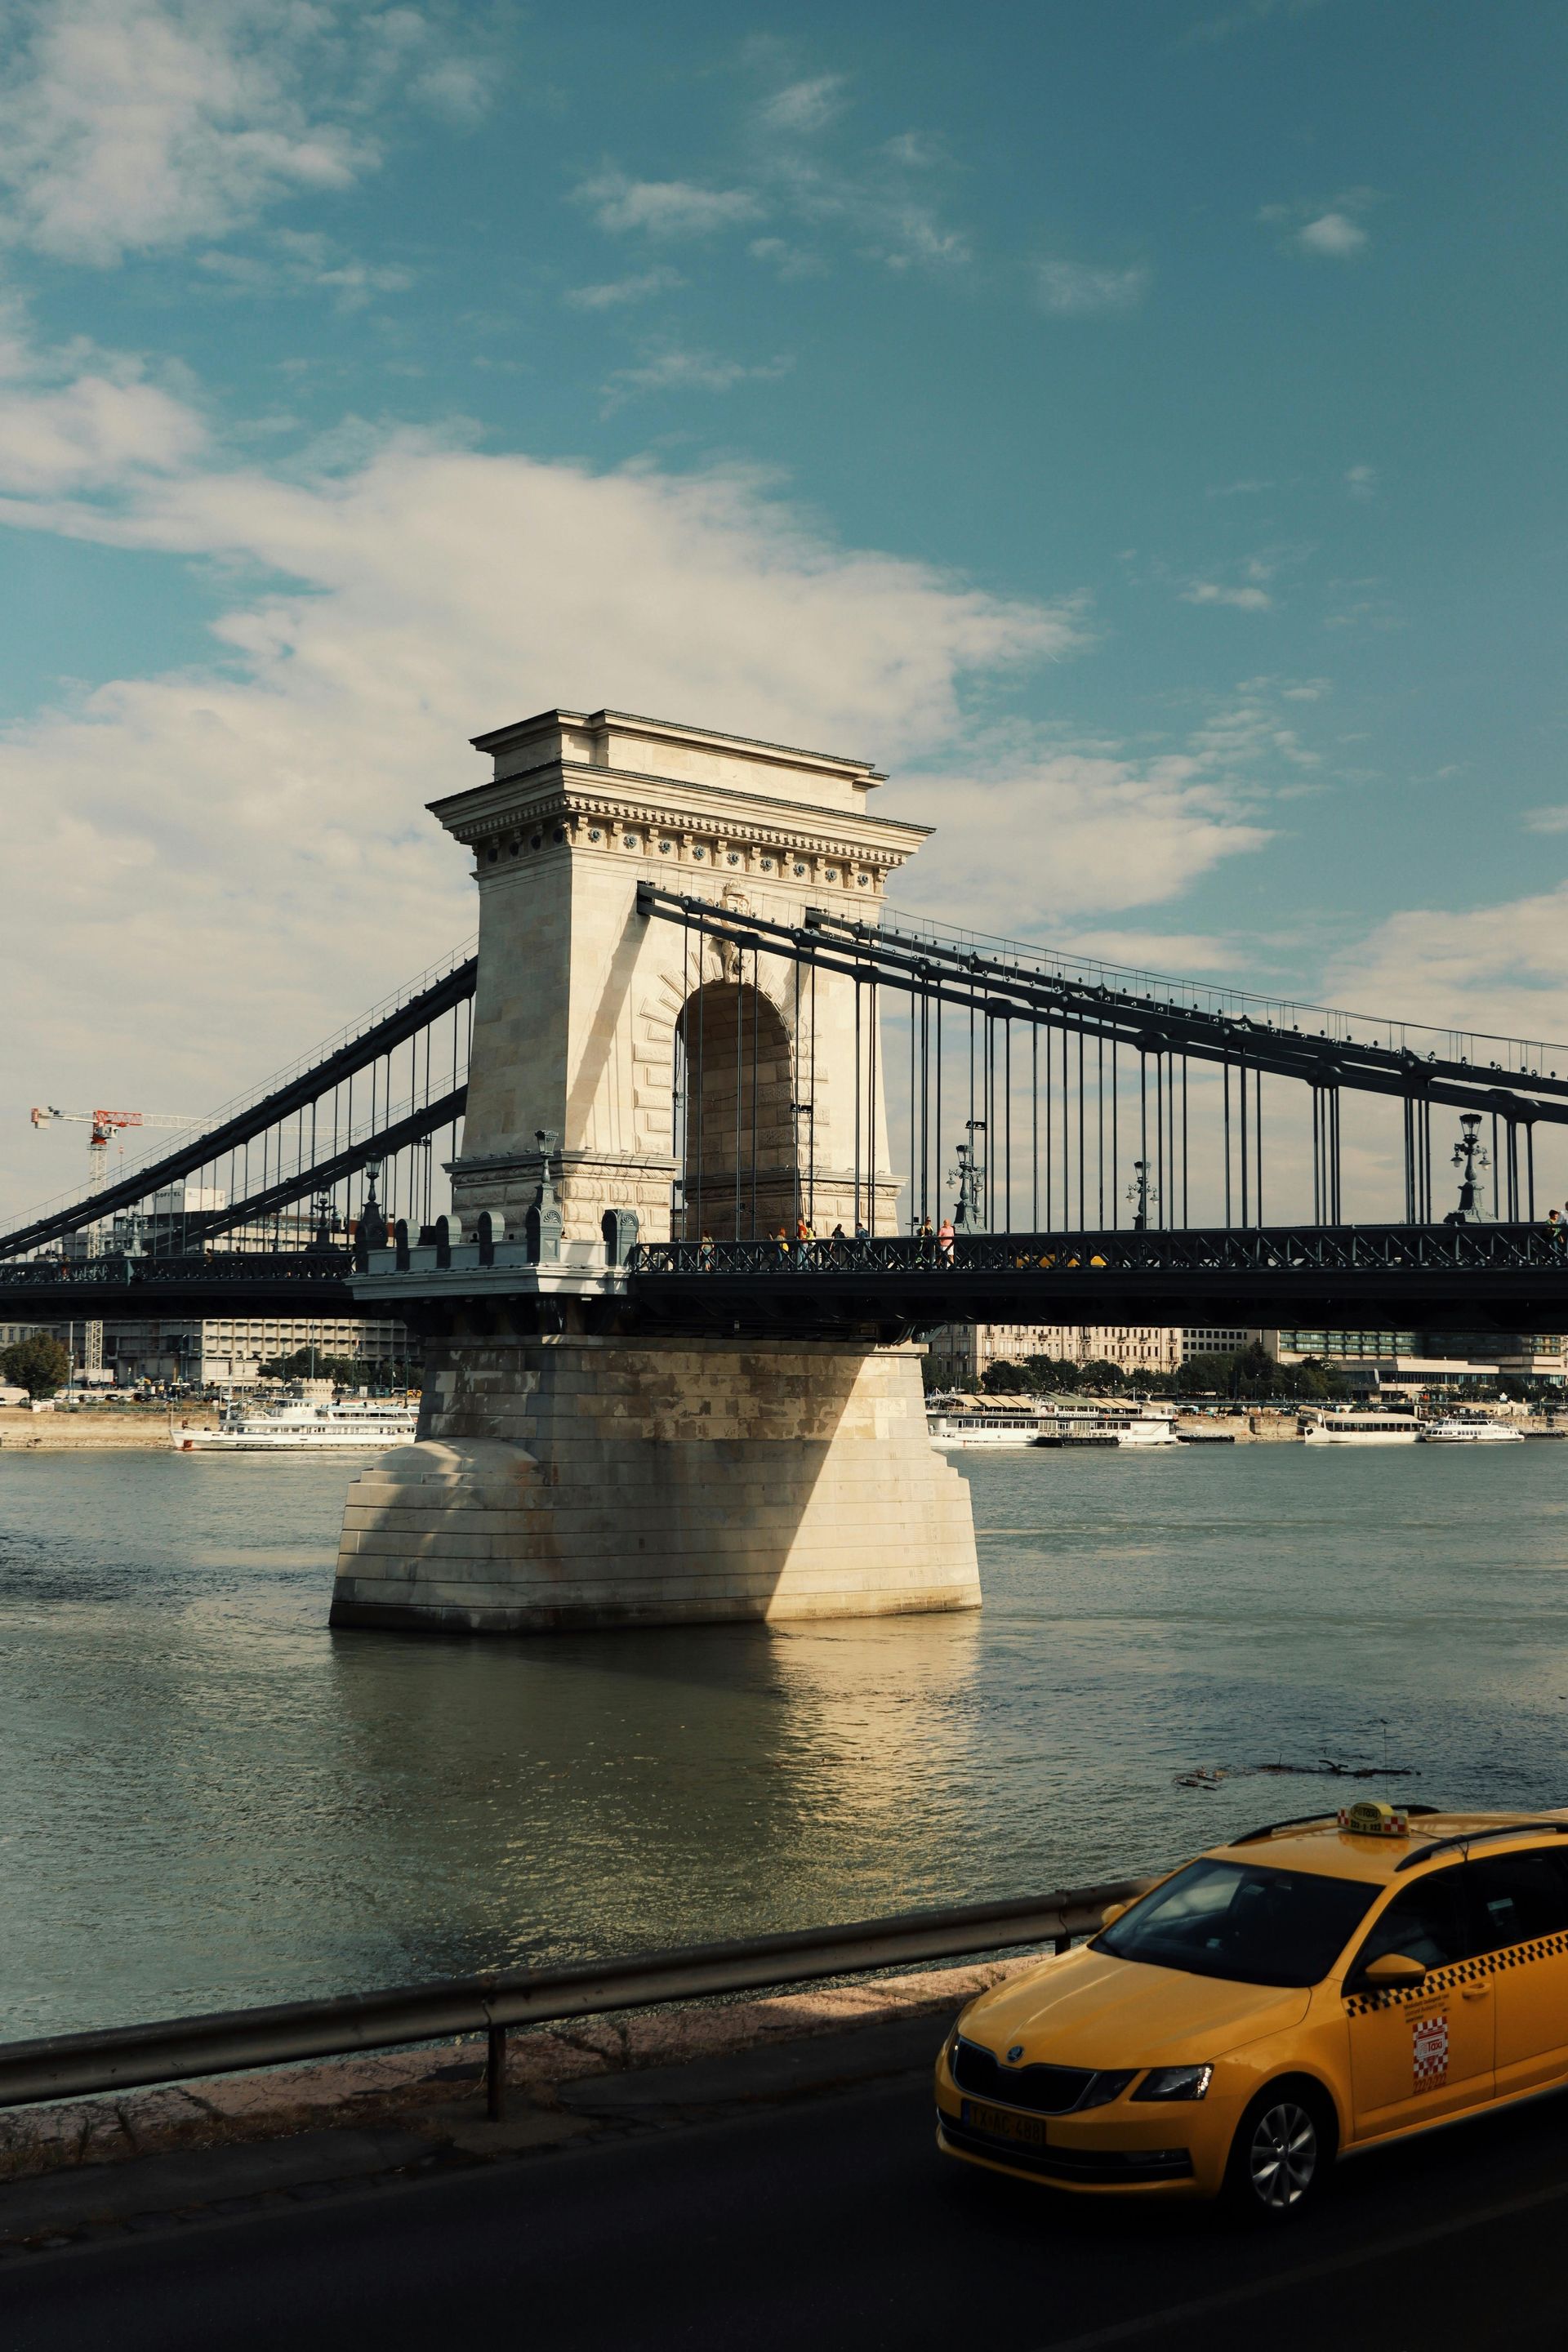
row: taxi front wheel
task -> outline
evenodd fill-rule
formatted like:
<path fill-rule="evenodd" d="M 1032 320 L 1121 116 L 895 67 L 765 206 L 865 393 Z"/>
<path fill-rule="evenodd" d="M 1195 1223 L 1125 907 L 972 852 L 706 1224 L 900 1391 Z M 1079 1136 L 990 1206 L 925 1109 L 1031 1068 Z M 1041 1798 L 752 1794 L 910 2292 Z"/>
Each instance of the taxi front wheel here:
<path fill-rule="evenodd" d="M 1334 2154 L 1334 2121 L 1328 2103 L 1314 2085 L 1286 2081 L 1270 2085 L 1249 2105 L 1237 2128 L 1226 2170 L 1224 2193 L 1231 2206 L 1250 2220 L 1274 2226 L 1295 2219 L 1320 2196 Z"/>

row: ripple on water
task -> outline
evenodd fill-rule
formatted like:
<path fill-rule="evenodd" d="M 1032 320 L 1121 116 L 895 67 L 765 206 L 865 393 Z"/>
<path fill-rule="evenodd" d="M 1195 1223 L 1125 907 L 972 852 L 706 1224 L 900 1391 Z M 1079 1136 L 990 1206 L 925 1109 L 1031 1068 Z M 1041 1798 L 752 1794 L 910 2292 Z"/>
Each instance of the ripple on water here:
<path fill-rule="evenodd" d="M 973 1616 L 464 1643 L 326 1633 L 325 1613 L 347 1465 L 317 1460 L 193 1462 L 172 1456 L 0 1458 L 0 1768 L 9 1801 L 0 1848 L 0 1995 L 7 2036 L 1011 1893 L 1160 1863 L 1249 1822 L 1306 1810 L 1324 1784 L 1256 1774 L 1262 1764 L 1382 1759 L 1419 1768 L 1405 1791 L 1458 1802 L 1568 1801 L 1563 1750 L 1568 1612 L 1552 1580 L 1568 1563 L 1568 1448 L 1493 1454 L 1311 1455 L 1296 1447 L 1218 1449 L 1163 1461 L 1036 1454 L 960 1462 L 973 1488 L 987 1607 Z M 1235 1772 L 1212 1793 L 1174 1789 L 1173 1774 L 1200 1762 Z"/>

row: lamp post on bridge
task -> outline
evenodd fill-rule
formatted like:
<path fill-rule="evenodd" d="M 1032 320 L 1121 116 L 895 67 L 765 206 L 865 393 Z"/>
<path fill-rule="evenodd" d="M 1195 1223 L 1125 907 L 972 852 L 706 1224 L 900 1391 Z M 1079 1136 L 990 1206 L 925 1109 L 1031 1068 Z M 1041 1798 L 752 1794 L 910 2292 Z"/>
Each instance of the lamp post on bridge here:
<path fill-rule="evenodd" d="M 949 1171 L 948 1181 L 958 1187 L 953 1223 L 957 1228 L 971 1234 L 984 1232 L 984 1172 L 978 1139 L 984 1134 L 985 1121 L 972 1118 L 966 1122 L 968 1141 L 956 1146 L 956 1167 Z"/>
<path fill-rule="evenodd" d="M 1483 1213 L 1479 1206 L 1480 1174 L 1489 1164 L 1489 1156 L 1479 1139 L 1482 1116 L 1476 1113 L 1461 1114 L 1461 1138 L 1456 1142 L 1451 1157 L 1452 1164 L 1461 1171 L 1458 1205 L 1444 1222 L 1458 1223 L 1481 1221 Z"/>
<path fill-rule="evenodd" d="M 1160 1198 L 1150 1180 L 1150 1163 L 1140 1159 L 1134 1162 L 1134 1180 L 1128 1188 L 1126 1197 L 1134 1205 L 1133 1230 L 1142 1231 L 1148 1228 L 1150 1207 Z"/>

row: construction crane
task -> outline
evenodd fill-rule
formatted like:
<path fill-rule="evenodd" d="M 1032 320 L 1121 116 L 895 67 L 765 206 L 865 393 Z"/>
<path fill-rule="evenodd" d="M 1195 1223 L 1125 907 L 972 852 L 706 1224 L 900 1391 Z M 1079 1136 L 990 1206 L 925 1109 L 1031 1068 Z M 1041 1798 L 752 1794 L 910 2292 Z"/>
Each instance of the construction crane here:
<path fill-rule="evenodd" d="M 89 1125 L 88 1192 L 89 1196 L 102 1189 L 107 1175 L 110 1147 L 118 1131 L 132 1128 L 195 1129 L 206 1123 L 201 1118 L 184 1116 L 116 1110 L 67 1111 L 54 1106 L 34 1106 L 30 1112 L 31 1124 L 39 1129 L 54 1122 L 82 1123 Z M 89 1321 L 84 1327 L 84 1371 L 90 1375 L 101 1374 L 103 1367 L 103 1326 L 101 1321 Z M 85 1236 L 88 1256 L 100 1255 L 101 1238 L 96 1227 L 89 1226 Z"/>

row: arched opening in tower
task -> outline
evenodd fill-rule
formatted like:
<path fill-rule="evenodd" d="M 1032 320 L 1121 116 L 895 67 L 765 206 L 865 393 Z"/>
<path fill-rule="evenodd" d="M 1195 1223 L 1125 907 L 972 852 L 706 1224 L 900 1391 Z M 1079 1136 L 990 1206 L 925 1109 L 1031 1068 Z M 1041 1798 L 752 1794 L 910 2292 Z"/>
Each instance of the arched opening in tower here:
<path fill-rule="evenodd" d="M 795 1107 L 790 1036 L 776 1007 L 754 986 L 714 981 L 697 990 L 687 1001 L 677 1024 L 681 1193 L 672 1225 L 677 1238 L 746 1239 L 771 1236 L 782 1223 L 792 1235 L 802 1204 L 800 1114 Z"/>

